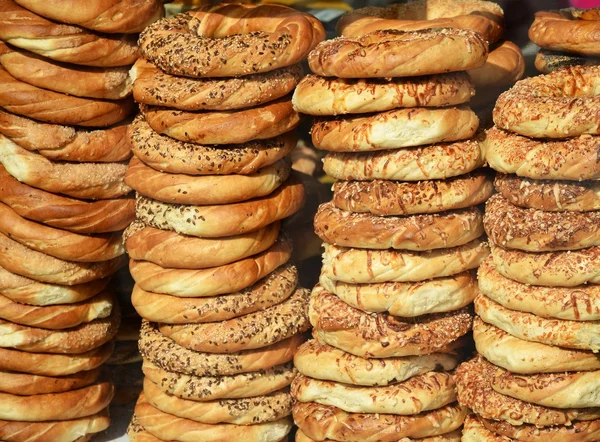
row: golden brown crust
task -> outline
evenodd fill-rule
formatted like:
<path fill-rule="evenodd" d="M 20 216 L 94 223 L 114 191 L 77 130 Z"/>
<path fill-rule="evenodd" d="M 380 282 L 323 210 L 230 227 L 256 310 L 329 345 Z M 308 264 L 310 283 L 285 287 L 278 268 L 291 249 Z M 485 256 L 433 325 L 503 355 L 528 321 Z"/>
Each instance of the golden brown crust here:
<path fill-rule="evenodd" d="M 482 66 L 488 53 L 488 45 L 480 35 L 470 30 L 445 28 L 412 31 L 394 30 L 378 30 L 356 37 L 340 37 L 320 43 L 308 56 L 309 67 L 316 75 L 346 78 L 378 78 L 426 75 L 466 70 Z"/>
<path fill-rule="evenodd" d="M 468 72 L 476 88 L 486 88 L 510 86 L 523 77 L 525 70 L 525 61 L 521 49 L 517 45 L 510 41 L 504 41 L 498 45 L 492 47 L 484 65 L 478 68 L 473 69 Z"/>
<path fill-rule="evenodd" d="M 309 305 L 309 319 L 314 328 L 313 335 L 320 342 L 364 358 L 384 358 L 428 354 L 438 351 L 444 352 L 455 341 L 468 332 L 471 328 L 473 317 L 469 309 L 465 308 L 453 312 L 427 315 L 414 318 L 402 318 L 384 314 L 369 314 L 351 307 L 318 285 L 314 288 Z"/>
<path fill-rule="evenodd" d="M 311 133 L 313 145 L 319 149 L 335 152 L 366 152 L 416 146 L 444 142 L 464 140 L 473 136 L 478 127 L 479 121 L 475 113 L 465 106 L 435 109 L 423 108 L 417 108 L 394 110 L 378 113 L 367 116 L 353 116 L 342 118 L 316 120 L 312 127 Z"/>
<path fill-rule="evenodd" d="M 600 58 L 592 57 L 570 53 L 555 52 L 550 50 L 540 49 L 536 55 L 534 63 L 537 70 L 541 73 L 546 74 L 567 66 L 584 65 L 596 65 L 600 64 Z"/>
<path fill-rule="evenodd" d="M 95 382 L 100 375 L 100 368 L 96 368 L 88 371 L 82 371 L 69 375 L 57 377 L 53 376 L 34 375 L 26 373 L 22 373 L 0 370 L 0 392 L 24 396 L 65 392 L 85 387 Z"/>
<path fill-rule="evenodd" d="M 485 420 L 474 414 L 469 414 L 464 421 L 463 433 L 461 441 L 464 442 L 515 442 L 515 440 L 496 433 L 486 428 L 483 423 Z"/>
<path fill-rule="evenodd" d="M 456 430 L 451 432 L 437 436 L 416 439 L 406 438 L 401 439 L 401 442 L 461 442 L 461 430 Z M 295 442 L 315 442 L 315 440 L 309 437 L 300 430 L 297 430 L 295 437 Z M 324 439 L 320 442 L 334 442 L 334 440 L 328 439 Z M 153 440 L 148 442 L 154 442 Z"/>
<path fill-rule="evenodd" d="M 552 50 L 569 52 L 587 55 L 600 55 L 600 50 L 598 49 L 600 24 L 597 20 L 592 20 L 578 19 L 573 12 L 579 11 L 575 8 L 571 9 L 566 9 L 550 11 L 540 11 L 536 12 L 534 21 L 529 30 L 529 37 L 534 43 L 543 48 Z"/>
<path fill-rule="evenodd" d="M 461 246 L 477 238 L 483 234 L 483 213 L 476 207 L 436 214 L 420 214 L 400 217 L 394 216 L 380 216 L 369 214 L 348 212 L 335 207 L 329 202 L 320 205 L 314 219 L 314 226 L 315 232 L 324 242 L 338 246 L 374 249 L 399 249 L 415 251 L 423 251 Z"/>
<path fill-rule="evenodd" d="M 534 442 L 541 440 L 549 442 L 589 442 L 596 441 L 600 435 L 600 420 L 595 420 L 583 422 L 575 422 L 571 425 L 566 426 L 560 425 L 541 429 L 533 425 L 526 425 L 514 426 L 502 421 L 498 421 L 486 419 L 480 419 L 487 430 L 496 434 L 499 440 Z"/>

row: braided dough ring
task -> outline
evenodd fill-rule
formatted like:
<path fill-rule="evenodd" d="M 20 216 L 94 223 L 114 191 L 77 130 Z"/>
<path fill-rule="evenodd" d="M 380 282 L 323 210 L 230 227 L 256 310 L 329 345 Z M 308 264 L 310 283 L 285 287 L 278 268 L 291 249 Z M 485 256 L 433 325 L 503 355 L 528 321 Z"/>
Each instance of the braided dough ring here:
<path fill-rule="evenodd" d="M 532 138 L 565 138 L 588 134 L 600 134 L 600 120 L 597 116 L 600 112 L 600 66 L 573 66 L 547 74 L 519 81 L 512 89 L 499 96 L 492 117 L 498 127 Z"/>
<path fill-rule="evenodd" d="M 3 25 L 0 29 L 0 39 L 15 46 L 57 61 L 82 65 L 104 67 L 124 66 L 133 64 L 139 56 L 136 35 L 101 36 L 79 27 L 57 23 L 37 15 L 18 5 L 12 0 L 0 0 L 0 21 Z M 75 7 L 72 11 L 77 11 L 84 8 Z M 64 11 L 61 6 L 60 11 L 61 17 Z"/>
<path fill-rule="evenodd" d="M 525 70 L 525 61 L 520 47 L 509 41 L 505 41 L 493 48 L 490 48 L 490 52 L 486 60 L 485 64 L 468 72 L 475 87 L 478 88 L 488 88 L 508 86 L 512 85 L 523 77 Z"/>
<path fill-rule="evenodd" d="M 207 6 L 167 19 L 161 20 L 146 28 L 141 34 L 139 40 L 140 49 L 144 57 L 169 74 L 193 77 L 233 77 L 270 71 L 301 62 L 316 44 L 325 38 L 324 28 L 315 17 L 284 6 L 237 4 L 221 5 L 217 4 Z"/>
<path fill-rule="evenodd" d="M 472 69 L 483 65 L 488 53 L 488 45 L 478 33 L 469 30 L 441 28 L 414 31 L 386 30 L 375 31 L 359 37 L 340 37 L 320 43 L 308 56 L 309 67 L 316 75 L 344 78 L 379 78 L 417 76 L 444 73 Z"/>
<path fill-rule="evenodd" d="M 181 142 L 155 132 L 140 114 L 134 120 L 130 130 L 132 151 L 138 159 L 156 170 L 169 173 L 176 173 L 192 175 L 219 175 L 238 174 L 249 175 L 281 159 L 291 152 L 297 144 L 297 134 L 292 131 L 277 137 L 265 140 L 255 140 L 239 145 L 228 145 L 224 147 L 207 146 Z"/>
<path fill-rule="evenodd" d="M 560 425 L 542 428 L 541 429 L 534 425 L 526 425 L 514 426 L 504 422 L 491 419 L 480 419 L 486 431 L 482 433 L 486 438 L 488 433 L 503 441 L 536 442 L 539 440 L 546 442 L 582 442 L 599 440 L 600 434 L 600 420 L 597 419 L 583 422 L 575 422 L 571 425 Z"/>
<path fill-rule="evenodd" d="M 536 12 L 534 21 L 529 29 L 529 38 L 536 44 L 542 48 L 552 50 L 569 52 L 586 55 L 600 55 L 599 42 L 600 44 L 600 21 L 597 19 L 579 19 L 578 13 L 586 11 L 569 7 L 569 9 L 550 11 L 540 11 Z"/>
<path fill-rule="evenodd" d="M 569 53 L 555 52 L 543 49 L 540 49 L 536 55 L 534 64 L 536 68 L 540 73 L 547 74 L 567 66 L 586 65 L 600 65 L 600 58 L 592 58 L 588 56 Z"/>

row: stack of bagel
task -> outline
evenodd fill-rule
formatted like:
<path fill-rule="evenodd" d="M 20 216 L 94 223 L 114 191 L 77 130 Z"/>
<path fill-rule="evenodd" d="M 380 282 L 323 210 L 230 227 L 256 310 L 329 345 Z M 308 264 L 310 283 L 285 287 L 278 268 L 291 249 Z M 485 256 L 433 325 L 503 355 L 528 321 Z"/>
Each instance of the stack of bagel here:
<path fill-rule="evenodd" d="M 289 384 L 296 373 L 291 360 L 309 325 L 307 315 L 308 291 L 299 287 L 297 270 L 291 262 L 291 244 L 282 230 L 282 221 L 300 210 L 305 197 L 304 186 L 292 171 L 288 155 L 296 144 L 295 128 L 300 118 L 291 105 L 291 93 L 301 76 L 299 64 L 324 36 L 324 28 L 314 17 L 283 6 L 229 5 L 210 5 L 154 23 L 141 34 L 139 42 L 143 57 L 134 65 L 134 98 L 140 103 L 141 113 L 132 124 L 131 139 L 134 156 L 129 164 L 125 180 L 137 192 L 136 219 L 123 234 L 134 281 L 132 303 L 143 319 L 139 344 L 143 359 L 144 383 L 128 433 L 131 441 L 214 441 L 228 438 L 252 442 L 285 441 L 292 426 Z"/>
<path fill-rule="evenodd" d="M 600 175 L 598 159 L 600 66 L 575 66 L 521 81 L 499 98 L 494 111 L 495 127 L 487 131 L 483 146 L 488 164 L 499 172 L 495 180 L 496 194 L 487 202 L 484 226 L 490 240 L 491 255 L 479 269 L 479 294 L 475 300 L 474 338 L 479 355 L 456 370 L 459 402 L 469 407 L 475 414 L 466 421 L 463 441 L 549 441 L 576 442 L 600 439 L 600 297 L 598 272 L 600 268 L 600 204 L 597 180 Z"/>
<path fill-rule="evenodd" d="M 299 373 L 292 385 L 295 423 L 299 426 L 296 441 L 395 441 L 402 440 L 459 441 L 466 408 L 457 404 L 452 370 L 460 363 L 464 337 L 471 329 L 473 318 L 470 305 L 478 292 L 474 270 L 489 253 L 483 235 L 483 210 L 479 207 L 492 193 L 492 178 L 481 168 L 484 162 L 476 136 L 478 117 L 466 106 L 474 91 L 467 70 L 484 64 L 489 45 L 472 30 L 444 28 L 413 31 L 378 30 L 359 37 L 341 37 L 321 43 L 309 54 L 308 63 L 315 75 L 309 75 L 298 85 L 293 99 L 296 110 L 317 116 L 311 130 L 314 146 L 325 151 L 324 171 L 338 181 L 333 185 L 333 200 L 320 206 L 314 221 L 316 234 L 325 242 L 320 282 L 314 289 L 308 306 L 314 339 L 302 345 L 294 360 Z"/>
<path fill-rule="evenodd" d="M 161 1 L 65 1 L 1 0 L 0 5 L 0 382 L 0 440 L 84 441 L 109 426 L 107 407 L 113 395 L 113 386 L 101 373 L 101 367 L 111 355 L 121 313 L 111 285 L 111 276 L 127 263 L 121 235 L 134 216 L 134 201 L 124 180 L 126 161 L 130 156 L 126 119 L 134 109 L 128 70 L 138 56 L 135 34 L 164 12 Z"/>

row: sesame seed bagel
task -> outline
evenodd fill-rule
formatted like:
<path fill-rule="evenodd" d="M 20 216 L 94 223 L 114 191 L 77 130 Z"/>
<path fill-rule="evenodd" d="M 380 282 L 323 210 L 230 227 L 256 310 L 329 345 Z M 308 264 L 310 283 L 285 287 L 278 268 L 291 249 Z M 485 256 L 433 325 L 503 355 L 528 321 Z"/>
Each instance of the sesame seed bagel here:
<path fill-rule="evenodd" d="M 574 321 L 595 321 L 600 320 L 600 286 L 593 284 L 571 287 L 535 286 L 523 284 L 503 276 L 495 269 L 492 257 L 488 257 L 481 265 L 478 270 L 478 277 L 479 289 L 484 295 L 507 308 L 513 310 L 531 313 L 540 317 Z"/>
<path fill-rule="evenodd" d="M 163 412 L 149 404 L 142 392 L 135 406 L 135 413 L 141 426 L 148 432 L 160 440 L 167 441 L 175 440 L 183 442 L 194 442 L 201 440 L 208 442 L 215 442 L 230 438 L 246 442 L 278 442 L 289 433 L 293 424 L 291 417 L 265 423 L 250 425 L 220 424 L 206 424 L 193 421 L 189 419 L 180 418 Z"/>
<path fill-rule="evenodd" d="M 600 99 L 597 95 L 600 85 L 600 66 L 572 66 L 547 74 L 518 81 L 515 86 L 498 98 L 493 114 L 495 124 L 499 127 L 531 138 L 565 138 L 579 136 L 585 134 L 600 134 L 600 122 L 594 117 L 600 109 Z"/>
<path fill-rule="evenodd" d="M 532 314 L 508 309 L 483 295 L 478 295 L 474 302 L 476 312 L 482 320 L 495 326 L 520 339 L 551 345 L 582 350 L 591 350 L 597 353 L 600 349 L 600 321 L 573 321 L 542 318 Z"/>
<path fill-rule="evenodd" d="M 159 324 L 159 331 L 167 337 L 173 339 L 176 343 L 192 350 L 213 353 L 231 353 L 239 351 L 261 348 L 275 343 L 307 330 L 309 326 L 307 314 L 307 305 L 310 292 L 305 289 L 299 288 L 290 297 L 281 303 L 260 311 L 221 322 L 176 325 L 164 324 Z"/>
<path fill-rule="evenodd" d="M 314 226 L 315 232 L 324 242 L 338 246 L 374 249 L 399 249 L 415 251 L 421 251 L 450 248 L 463 245 L 477 238 L 483 234 L 483 213 L 476 207 L 438 214 L 421 214 L 401 217 L 393 216 L 384 217 L 370 214 L 348 212 L 335 207 L 329 202 L 320 205 L 314 219 Z"/>
<path fill-rule="evenodd" d="M 409 215 L 425 213 L 434 213 L 474 206 L 486 201 L 493 193 L 492 177 L 483 169 L 479 169 L 469 174 L 437 181 L 431 180 L 408 182 L 386 180 L 360 181 L 337 181 L 333 186 L 333 195 L 332 204 L 339 209 L 350 212 L 367 213 L 386 216 L 391 215 Z"/>
<path fill-rule="evenodd" d="M 415 376 L 403 382 L 386 386 L 374 387 L 355 386 L 328 381 L 316 380 L 299 374 L 292 383 L 291 390 L 292 395 L 297 402 L 315 402 L 319 404 L 337 407 L 344 411 L 352 413 L 381 413 L 399 415 L 411 415 L 426 411 L 440 408 L 456 400 L 455 385 L 451 374 L 436 372 L 431 372 Z"/>
<path fill-rule="evenodd" d="M 420 442 L 461 442 L 461 430 L 457 430 L 442 435 L 423 438 L 415 439 L 404 437 L 406 438 L 401 439 L 401 442 L 413 442 L 411 441 Z M 313 442 L 316 440 L 309 437 L 304 433 L 300 430 L 297 430 L 295 437 L 295 442 Z M 334 440 L 330 439 L 324 439 L 320 442 L 334 442 Z"/>
<path fill-rule="evenodd" d="M 161 202 L 139 195 L 136 199 L 136 217 L 150 226 L 160 229 L 173 231 L 187 235 L 212 238 L 236 235 L 256 230 L 296 213 L 303 204 L 305 197 L 304 186 L 296 174 L 292 174 L 290 178 L 281 186 L 269 195 L 242 202 L 222 205 L 180 205 Z"/>
<path fill-rule="evenodd" d="M 226 265 L 205 269 L 199 269 L 189 270 L 183 269 L 165 268 L 149 262 L 130 260 L 129 268 L 134 281 L 145 291 L 183 297 L 210 297 L 225 294 L 230 294 L 251 286 L 280 266 L 288 262 L 291 256 L 291 241 L 281 237 L 275 244 L 265 251 L 253 256 Z"/>
<path fill-rule="evenodd" d="M 428 315 L 407 319 L 384 314 L 369 314 L 351 307 L 332 294 L 317 285 L 314 289 L 309 304 L 309 317 L 313 330 L 313 336 L 322 344 L 326 344 L 364 358 L 387 358 L 417 355 L 448 351 L 452 344 L 471 329 L 473 317 L 469 310 L 465 308 L 452 312 Z"/>
<path fill-rule="evenodd" d="M 486 131 L 482 144 L 485 157 L 491 168 L 499 172 L 535 179 L 564 180 L 594 180 L 600 178 L 600 166 L 596 159 L 596 151 L 599 140 L 597 136 L 585 135 L 560 141 L 544 140 L 535 140 L 494 127 Z"/>
<path fill-rule="evenodd" d="M 344 302 L 355 308 L 366 312 L 379 313 L 387 312 L 392 315 L 403 317 L 413 317 L 427 314 L 445 312 L 457 310 L 471 303 L 478 293 L 477 280 L 473 272 L 463 272 L 452 276 L 408 283 L 398 282 L 352 284 L 339 281 L 333 281 L 326 277 L 320 277 L 320 283 L 324 289 L 334 294 Z"/>
<path fill-rule="evenodd" d="M 597 419 L 583 422 L 575 422 L 571 425 L 560 425 L 542 428 L 541 429 L 533 425 L 527 425 L 513 426 L 506 422 L 487 419 L 481 419 L 482 424 L 490 433 L 495 434 L 499 441 L 512 441 L 535 442 L 541 440 L 551 442 L 590 442 L 598 440 L 600 436 L 600 420 Z"/>
<path fill-rule="evenodd" d="M 342 118 L 316 120 L 312 127 L 311 133 L 314 146 L 319 149 L 336 152 L 365 152 L 416 146 L 435 143 L 463 140 L 473 136 L 478 127 L 479 121 L 475 113 L 465 106 L 444 108 L 413 108 L 387 111 L 366 116 L 353 116 Z"/>
<path fill-rule="evenodd" d="M 148 292 L 135 285 L 131 297 L 131 301 L 137 312 L 143 317 L 150 321 L 171 324 L 178 324 L 222 321 L 245 315 L 269 308 L 287 299 L 293 292 L 298 282 L 298 273 L 295 267 L 291 265 L 286 265 L 279 268 L 248 288 L 233 294 L 204 298 L 184 298 Z"/>
<path fill-rule="evenodd" d="M 132 68 L 131 73 L 134 80 L 133 92 L 136 102 L 150 105 L 161 106 L 189 111 L 206 110 L 227 110 L 248 108 L 281 98 L 292 91 L 302 76 L 302 67 L 298 64 L 268 72 L 241 77 L 221 78 L 194 78 L 173 76 L 164 72 L 148 61 L 139 58 Z"/>
<path fill-rule="evenodd" d="M 252 174 L 246 175 L 233 174 L 227 175 L 214 175 L 192 176 L 185 174 L 172 174 L 158 171 L 148 166 L 135 156 L 129 163 L 125 177 L 125 183 L 142 195 L 153 199 L 169 203 L 202 205 L 227 204 L 243 201 L 268 195 L 277 189 L 281 184 L 287 180 L 291 171 L 291 164 L 287 158 L 283 158 L 270 165 L 264 167 Z"/>
<path fill-rule="evenodd" d="M 157 133 L 165 135 L 180 141 L 201 144 L 226 144 L 245 143 L 249 141 L 269 139 L 283 134 L 295 128 L 299 123 L 299 114 L 292 109 L 291 96 L 287 96 L 255 107 L 238 110 L 214 111 L 203 111 L 195 112 L 175 110 L 142 104 L 139 109 L 147 122 Z M 244 121 L 244 125 L 240 126 L 240 121 Z"/>
<path fill-rule="evenodd" d="M 502 248 L 490 242 L 494 264 L 498 272 L 504 276 L 522 283 L 546 286 L 573 287 L 587 283 L 600 283 L 600 247 L 596 246 L 581 250 L 532 253 L 518 250 L 511 250 Z"/>
<path fill-rule="evenodd" d="M 531 341 L 526 341 L 513 336 L 494 326 L 486 323 L 476 316 L 473 326 L 473 335 L 478 352 L 495 365 L 502 367 L 514 373 L 526 374 L 545 373 L 557 373 L 569 371 L 585 371 L 600 370 L 600 356 L 589 351 L 563 348 Z"/>
<path fill-rule="evenodd" d="M 0 22 L 4 23 L 0 31 L 0 39 L 15 46 L 57 61 L 88 66 L 110 67 L 132 65 L 139 56 L 136 40 L 137 35 L 127 35 L 105 36 L 91 32 L 81 27 L 63 24 L 46 19 L 18 5 L 12 0 L 0 0 Z M 62 17 L 63 7 L 57 10 Z M 74 12 L 80 8 L 71 8 Z"/>
<path fill-rule="evenodd" d="M 380 78 L 428 75 L 467 70 L 483 65 L 488 53 L 488 44 L 479 34 L 470 30 L 445 28 L 408 31 L 388 29 L 375 31 L 355 37 L 340 37 L 322 42 L 308 55 L 308 64 L 313 73 L 322 76 L 330 76 L 344 78 Z"/>
<path fill-rule="evenodd" d="M 297 349 L 305 339 L 302 335 L 297 335 L 269 346 L 254 350 L 244 350 L 239 352 L 227 354 L 221 353 L 203 353 L 190 350 L 161 334 L 158 330 L 157 325 L 146 321 L 142 321 L 139 344 L 140 352 L 145 359 L 147 363 L 151 363 L 165 371 L 188 374 L 199 377 L 214 376 L 226 376 L 267 370 L 271 368 L 291 361 Z"/>
<path fill-rule="evenodd" d="M 484 161 L 482 152 L 478 140 L 473 139 L 457 142 L 382 151 L 374 151 L 358 153 L 354 152 L 328 152 L 323 161 L 323 169 L 326 174 L 339 180 L 347 180 L 370 181 L 378 179 L 386 180 L 415 181 L 451 178 L 460 175 L 466 174 L 484 165 Z"/>
<path fill-rule="evenodd" d="M 81 388 L 88 386 L 96 381 L 100 375 L 100 368 L 79 372 L 61 377 L 37 375 L 0 370 L 0 392 L 25 396 L 65 392 Z"/>
<path fill-rule="evenodd" d="M 474 240 L 464 245 L 448 249 L 441 249 L 424 252 L 415 252 L 388 250 L 371 250 L 340 247 L 328 244 L 324 245 L 325 250 L 321 276 L 334 281 L 340 281 L 354 284 L 388 282 L 417 282 L 432 278 L 444 277 L 454 275 L 478 267 L 481 262 L 489 253 L 488 245 L 480 240 Z"/>
<path fill-rule="evenodd" d="M 510 41 L 504 41 L 491 49 L 484 65 L 468 71 L 475 88 L 488 88 L 510 86 L 523 77 L 525 70 L 525 61 L 521 49 L 517 45 Z"/>
<path fill-rule="evenodd" d="M 546 74 L 568 66 L 585 65 L 600 65 L 600 59 L 596 57 L 592 57 L 570 53 L 552 51 L 544 49 L 540 49 L 536 55 L 534 65 L 539 72 Z"/>
<path fill-rule="evenodd" d="M 226 423 L 240 425 L 248 425 L 274 421 L 290 415 L 292 410 L 292 398 L 288 391 L 280 390 L 270 394 L 248 398 L 222 400 L 202 402 L 180 398 L 166 394 L 155 384 L 145 377 L 144 384 L 144 393 L 149 403 L 163 412 L 176 416 L 207 424 L 213 424 Z"/>
<path fill-rule="evenodd" d="M 400 358 L 366 359 L 320 343 L 316 339 L 312 339 L 300 346 L 294 358 L 294 365 L 301 374 L 311 378 L 353 385 L 366 386 L 383 386 L 404 381 L 412 377 L 442 368 L 448 372 L 458 366 L 459 358 L 457 354 L 449 353 L 435 353 L 426 355 L 410 356 Z"/>
<path fill-rule="evenodd" d="M 296 88 L 292 99 L 295 110 L 306 114 L 322 116 L 386 111 L 398 108 L 452 106 L 467 102 L 474 94 L 474 90 L 467 75 L 462 72 L 456 72 L 431 76 L 385 79 L 358 79 L 330 78 L 313 75 L 307 75 L 299 83 Z"/>
<path fill-rule="evenodd" d="M 293 150 L 297 143 L 297 135 L 292 131 L 277 137 L 265 140 L 255 140 L 239 145 L 229 145 L 224 148 L 181 142 L 155 132 L 140 114 L 134 120 L 130 130 L 131 140 L 131 148 L 135 156 L 149 166 L 156 170 L 168 173 L 176 173 L 192 175 L 217 175 L 240 174 L 246 175 L 254 173 L 260 169 L 274 163 L 284 157 Z"/>

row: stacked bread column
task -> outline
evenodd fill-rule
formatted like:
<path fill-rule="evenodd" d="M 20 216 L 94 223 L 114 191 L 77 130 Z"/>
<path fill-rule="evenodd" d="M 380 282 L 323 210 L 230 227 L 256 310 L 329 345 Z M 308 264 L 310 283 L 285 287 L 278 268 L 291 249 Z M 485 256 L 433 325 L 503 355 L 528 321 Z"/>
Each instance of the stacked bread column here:
<path fill-rule="evenodd" d="M 465 104 L 474 92 L 467 74 L 459 71 L 482 65 L 487 54 L 487 44 L 473 31 L 445 29 L 412 32 L 378 31 L 356 38 L 340 38 L 322 43 L 309 56 L 309 64 L 314 73 L 302 80 L 293 97 L 296 109 L 318 116 L 311 131 L 315 147 L 328 151 L 323 169 L 336 180 L 332 202 L 321 205 L 315 219 L 315 230 L 325 243 L 320 284 L 314 288 L 308 311 L 315 339 L 303 345 L 294 359 L 299 374 L 292 385 L 295 421 L 299 428 L 296 441 L 380 441 L 415 440 L 458 441 L 466 409 L 456 403 L 455 387 L 451 371 L 459 364 L 463 336 L 471 330 L 472 318 L 469 305 L 478 291 L 474 271 L 489 252 L 483 235 L 483 211 L 476 206 L 492 195 L 492 179 L 482 170 L 483 160 L 478 142 L 473 138 L 478 126 L 477 118 Z"/>
<path fill-rule="evenodd" d="M 291 244 L 281 229 L 281 221 L 299 210 L 305 198 L 303 185 L 292 172 L 288 155 L 296 144 L 295 128 L 300 118 L 292 108 L 290 94 L 302 74 L 298 64 L 325 34 L 323 28 L 315 18 L 280 6 L 214 5 L 160 21 L 141 34 L 140 45 L 145 59 L 135 63 L 134 97 L 141 103 L 142 114 L 134 121 L 131 138 L 134 154 L 125 179 L 137 192 L 136 219 L 124 235 L 135 285 L 131 301 L 143 319 L 139 346 L 143 357 L 144 384 L 128 434 L 131 440 L 217 441 L 225 438 L 262 442 L 285 440 L 292 426 L 289 385 L 296 372 L 291 361 L 309 324 L 307 315 L 308 291 L 297 286 L 298 272 L 290 262 Z"/>
<path fill-rule="evenodd" d="M 597 96 L 600 68 L 577 66 L 519 82 L 499 98 L 494 111 L 495 127 L 487 131 L 484 146 L 486 158 L 491 167 L 499 171 L 494 184 L 498 192 L 487 203 L 484 224 L 490 239 L 492 255 L 479 268 L 480 295 L 475 300 L 474 338 L 479 355 L 456 370 L 459 401 L 471 408 L 475 415 L 466 422 L 464 440 L 524 441 L 537 440 L 584 441 L 600 439 L 599 399 L 600 359 L 597 353 L 600 349 L 600 292 L 597 285 L 600 256 L 598 225 L 600 220 L 597 179 L 600 171 L 597 160 L 599 122 L 590 116 L 598 113 Z"/>
<path fill-rule="evenodd" d="M 76 8 L 79 14 L 87 15 L 86 28 L 48 19 L 53 13 L 73 18 L 62 2 L 16 2 L 4 0 L 0 3 L 0 207 L 0 394 L 0 439 L 14 441 L 29 440 L 66 441 L 85 440 L 109 426 L 107 407 L 113 395 L 113 386 L 101 374 L 101 367 L 111 354 L 120 319 L 120 312 L 110 285 L 111 276 L 127 262 L 120 232 L 134 219 L 134 200 L 126 196 L 132 190 L 123 182 L 130 151 L 125 120 L 134 108 L 128 70 L 137 57 L 136 36 L 121 32 L 135 32 L 162 13 L 162 3 L 153 1 L 138 3 L 139 13 L 133 20 L 111 20 L 98 33 L 96 27 L 101 15 L 90 2 Z"/>

